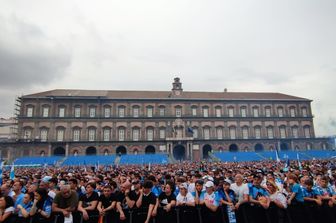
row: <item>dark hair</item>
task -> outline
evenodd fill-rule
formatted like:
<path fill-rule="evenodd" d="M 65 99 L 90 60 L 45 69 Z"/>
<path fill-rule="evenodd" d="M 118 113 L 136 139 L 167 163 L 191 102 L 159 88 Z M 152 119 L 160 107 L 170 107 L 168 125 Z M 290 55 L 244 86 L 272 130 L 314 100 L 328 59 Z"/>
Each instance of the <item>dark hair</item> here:
<path fill-rule="evenodd" d="M 5 196 L 3 197 L 6 203 L 5 209 L 9 207 L 13 207 L 14 206 L 14 202 L 12 198 L 13 197 L 7 196 Z"/>
<path fill-rule="evenodd" d="M 313 180 L 309 178 L 310 179 L 306 179 L 305 182 L 305 184 L 308 186 L 313 186 L 314 184 Z"/>
<path fill-rule="evenodd" d="M 96 189 L 96 183 L 94 182 L 91 182 L 87 183 L 87 184 L 85 188 L 88 186 L 93 187 L 91 188 Z"/>
<path fill-rule="evenodd" d="M 174 193 L 175 189 L 175 185 L 172 181 L 168 181 L 167 180 L 166 185 L 169 185 L 171 189 L 171 192 Z"/>
<path fill-rule="evenodd" d="M 37 208 L 39 209 L 43 209 L 44 202 L 48 199 L 48 193 L 46 189 L 44 188 L 39 188 L 36 190 L 36 194 L 37 193 L 41 196 L 41 200 L 38 201 L 36 205 Z"/>
<path fill-rule="evenodd" d="M 68 182 L 72 182 L 72 183 L 77 185 L 78 183 L 77 179 L 73 178 L 68 180 L 70 181 Z"/>
<path fill-rule="evenodd" d="M 34 193 L 32 192 L 28 192 L 30 193 L 26 193 L 28 194 L 30 199 L 33 200 L 34 200 Z"/>
<path fill-rule="evenodd" d="M 146 180 L 143 185 L 144 188 L 151 189 L 153 186 L 153 182 L 150 180 Z"/>
<path fill-rule="evenodd" d="M 202 180 L 197 180 L 195 184 L 203 185 L 204 183 L 204 181 Z"/>

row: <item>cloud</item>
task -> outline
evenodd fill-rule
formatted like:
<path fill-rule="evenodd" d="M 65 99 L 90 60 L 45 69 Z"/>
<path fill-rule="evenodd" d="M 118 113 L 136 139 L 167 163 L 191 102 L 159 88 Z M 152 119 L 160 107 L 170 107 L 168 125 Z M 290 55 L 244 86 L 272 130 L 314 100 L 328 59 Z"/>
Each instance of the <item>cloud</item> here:
<path fill-rule="evenodd" d="M 66 70 L 71 62 L 71 57 L 70 52 L 60 45 L 50 40 L 42 31 L 39 27 L 25 22 L 16 17 L 12 16 L 7 18 L 0 16 L 0 28 L 1 32 L 0 39 L 0 72 L 1 76 L 0 87 L 3 88 L 10 89 L 14 87 L 19 88 L 27 88 L 38 85 L 44 85 L 61 78 L 66 74 Z"/>

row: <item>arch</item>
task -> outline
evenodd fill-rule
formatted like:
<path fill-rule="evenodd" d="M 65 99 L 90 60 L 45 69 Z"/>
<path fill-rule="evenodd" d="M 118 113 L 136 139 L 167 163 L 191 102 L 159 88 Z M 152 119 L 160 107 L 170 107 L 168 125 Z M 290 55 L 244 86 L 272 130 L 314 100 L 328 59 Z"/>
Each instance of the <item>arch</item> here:
<path fill-rule="evenodd" d="M 281 151 L 288 151 L 289 149 L 288 144 L 286 143 L 281 143 L 280 146 Z"/>
<path fill-rule="evenodd" d="M 119 146 L 118 148 L 117 146 L 116 153 L 116 154 L 120 155 L 124 155 L 127 154 L 127 151 L 125 146 Z"/>
<path fill-rule="evenodd" d="M 86 155 L 96 155 L 97 153 L 97 151 L 95 147 L 88 147 L 86 150 Z"/>
<path fill-rule="evenodd" d="M 184 146 L 179 144 L 180 145 L 176 145 L 173 149 L 173 155 L 176 160 L 184 160 L 185 158 L 185 154 L 186 150 Z"/>
<path fill-rule="evenodd" d="M 255 148 L 255 152 L 260 152 L 264 151 L 264 148 L 262 144 L 258 143 L 257 143 L 254 148 Z"/>
<path fill-rule="evenodd" d="M 59 146 L 60 147 L 55 148 L 53 152 L 55 156 L 65 156 L 65 149 L 63 147 Z"/>
<path fill-rule="evenodd" d="M 238 152 L 239 149 L 237 145 L 235 144 L 231 144 L 229 147 L 229 151 L 232 152 Z"/>
<path fill-rule="evenodd" d="M 203 155 L 203 159 L 208 159 L 209 157 L 209 153 L 213 152 L 212 151 L 212 147 L 208 144 L 207 144 L 203 146 L 203 154 L 202 152 Z"/>
<path fill-rule="evenodd" d="M 155 154 L 155 147 L 151 145 L 148 145 L 145 149 L 145 154 Z"/>

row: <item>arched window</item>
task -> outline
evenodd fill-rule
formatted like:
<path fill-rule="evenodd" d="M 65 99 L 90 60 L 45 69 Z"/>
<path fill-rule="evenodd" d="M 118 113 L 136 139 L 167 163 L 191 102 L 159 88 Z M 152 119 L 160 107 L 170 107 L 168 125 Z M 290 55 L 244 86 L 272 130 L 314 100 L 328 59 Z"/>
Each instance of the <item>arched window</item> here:
<path fill-rule="evenodd" d="M 240 108 L 241 117 L 246 117 L 247 115 L 247 108 L 244 106 Z"/>
<path fill-rule="evenodd" d="M 96 117 L 96 107 L 94 106 L 90 106 L 89 109 L 89 117 L 92 118 Z"/>
<path fill-rule="evenodd" d="M 46 128 L 41 128 L 40 131 L 40 138 L 41 142 L 46 142 L 48 139 L 48 129 Z"/>
<path fill-rule="evenodd" d="M 256 105 L 255 107 L 253 107 L 252 111 L 253 109 L 253 117 L 259 117 L 259 109 Z"/>
<path fill-rule="evenodd" d="M 233 108 L 232 106 L 228 108 L 228 116 L 230 117 L 234 117 L 234 106 Z"/>
<path fill-rule="evenodd" d="M 207 126 L 203 128 L 203 138 L 206 139 L 210 139 L 210 128 Z"/>
<path fill-rule="evenodd" d="M 191 112 L 192 116 L 197 116 L 197 106 L 192 106 L 191 108 Z"/>
<path fill-rule="evenodd" d="M 165 106 L 161 105 L 160 107 L 159 105 L 159 115 L 160 117 L 164 117 L 165 115 Z"/>
<path fill-rule="evenodd" d="M 182 107 L 180 106 L 176 106 L 175 109 L 175 116 L 177 117 L 181 117 L 182 115 Z"/>
<path fill-rule="evenodd" d="M 148 142 L 149 141 L 153 141 L 154 137 L 154 128 L 153 127 L 148 127 L 146 130 L 146 134 Z"/>
<path fill-rule="evenodd" d="M 96 139 L 96 128 L 92 127 L 89 127 L 88 130 L 88 141 L 95 141 Z"/>
<path fill-rule="evenodd" d="M 73 129 L 73 141 L 80 141 L 81 129 L 77 127 Z"/>
<path fill-rule="evenodd" d="M 283 107 L 279 107 L 277 108 L 278 116 L 279 117 L 283 117 L 284 115 Z"/>
<path fill-rule="evenodd" d="M 107 105 L 105 105 L 104 108 L 104 113 L 103 114 L 104 118 L 108 118 L 111 117 L 111 106 Z"/>
<path fill-rule="evenodd" d="M 236 139 L 236 127 L 232 126 L 230 128 L 229 126 L 229 131 L 230 139 Z"/>
<path fill-rule="evenodd" d="M 297 126 L 293 126 L 292 129 L 292 137 L 294 138 L 298 138 L 299 137 L 298 132 L 298 127 Z"/>
<path fill-rule="evenodd" d="M 125 127 L 119 127 L 118 130 L 118 140 L 120 141 L 124 141 L 125 139 Z"/>
<path fill-rule="evenodd" d="M 294 108 L 293 106 L 289 108 L 290 113 L 290 117 L 295 117 L 296 115 L 295 106 Z"/>
<path fill-rule="evenodd" d="M 249 137 L 249 135 L 248 130 L 249 130 L 247 126 L 244 126 L 242 129 L 242 138 L 244 139 L 248 139 Z"/>
<path fill-rule="evenodd" d="M 50 108 L 49 105 L 43 105 L 42 108 L 42 117 L 49 117 L 49 112 Z"/>
<path fill-rule="evenodd" d="M 110 141 L 111 132 L 111 128 L 107 127 L 104 127 L 106 128 L 103 128 L 103 141 Z"/>
<path fill-rule="evenodd" d="M 222 107 L 218 106 L 216 106 L 215 109 L 215 113 L 216 117 L 221 117 L 222 115 Z"/>
<path fill-rule="evenodd" d="M 34 113 L 34 106 L 30 105 L 27 105 L 26 112 L 26 116 L 29 117 L 33 117 Z"/>
<path fill-rule="evenodd" d="M 75 118 L 77 118 L 81 117 L 81 107 L 78 105 L 74 107 L 74 114 Z"/>
<path fill-rule="evenodd" d="M 133 141 L 139 141 L 140 137 L 140 128 L 136 127 L 135 126 L 132 130 L 132 137 Z"/>
<path fill-rule="evenodd" d="M 221 127 L 217 127 L 216 130 L 217 139 L 223 139 L 223 128 Z"/>
<path fill-rule="evenodd" d="M 273 127 L 272 126 L 268 126 L 267 129 L 267 136 L 269 139 L 273 139 L 274 138 L 274 134 Z"/>
<path fill-rule="evenodd" d="M 286 138 L 286 126 L 280 126 L 279 129 L 280 134 L 280 138 Z"/>
<path fill-rule="evenodd" d="M 145 113 L 147 113 L 147 117 L 153 117 L 153 109 L 154 111 L 153 106 L 147 106 L 146 108 L 147 112 Z"/>
<path fill-rule="evenodd" d="M 261 137 L 261 127 L 259 126 L 255 126 L 254 129 L 255 137 L 256 139 L 260 139 Z"/>
<path fill-rule="evenodd" d="M 304 134 L 305 138 L 310 138 L 311 137 L 310 126 L 304 126 Z"/>
<path fill-rule="evenodd" d="M 202 106 L 203 117 L 209 117 L 209 107 L 208 106 L 204 106 L 203 108 Z"/>
<path fill-rule="evenodd" d="M 271 117 L 271 108 L 272 107 L 268 106 L 266 107 L 265 108 L 265 116 L 267 117 Z"/>
<path fill-rule="evenodd" d="M 161 127 L 159 130 L 159 135 L 160 139 L 165 139 L 166 135 L 166 131 L 165 127 Z"/>
<path fill-rule="evenodd" d="M 118 109 L 118 117 L 122 117 L 121 118 L 125 117 L 125 106 L 119 106 Z"/>
<path fill-rule="evenodd" d="M 308 115 L 307 108 L 306 107 L 302 107 L 301 109 L 302 115 L 303 117 L 307 117 Z"/>
<path fill-rule="evenodd" d="M 59 142 L 64 141 L 65 128 L 63 127 L 58 127 L 56 130 L 56 140 L 59 141 Z"/>
<path fill-rule="evenodd" d="M 65 112 L 66 108 L 65 105 L 60 105 L 58 108 L 58 117 L 62 118 L 65 117 Z"/>
<path fill-rule="evenodd" d="M 137 118 L 138 117 L 140 116 L 140 107 L 137 105 L 133 106 L 132 109 L 133 117 Z"/>

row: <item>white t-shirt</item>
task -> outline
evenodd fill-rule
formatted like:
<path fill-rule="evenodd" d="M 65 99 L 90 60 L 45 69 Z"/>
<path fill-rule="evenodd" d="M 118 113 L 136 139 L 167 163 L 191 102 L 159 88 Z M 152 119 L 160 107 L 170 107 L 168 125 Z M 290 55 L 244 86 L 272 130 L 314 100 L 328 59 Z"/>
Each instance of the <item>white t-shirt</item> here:
<path fill-rule="evenodd" d="M 14 207 L 9 207 L 5 209 L 4 213 L 6 213 L 10 212 L 14 213 L 15 210 Z"/>
<path fill-rule="evenodd" d="M 270 200 L 272 201 L 276 200 L 282 204 L 286 209 L 287 207 L 287 200 L 285 196 L 280 192 L 279 191 L 275 193 L 270 195 Z"/>
<path fill-rule="evenodd" d="M 188 192 L 193 193 L 191 192 L 195 192 L 195 183 L 190 183 L 188 187 Z"/>
<path fill-rule="evenodd" d="M 230 189 L 232 189 L 234 191 L 236 198 L 238 201 L 239 202 L 243 201 L 244 199 L 244 195 L 249 195 L 249 189 L 247 185 L 248 184 L 243 184 L 239 186 L 235 183 L 233 184 L 231 184 Z"/>
<path fill-rule="evenodd" d="M 181 193 L 178 194 L 176 198 L 176 201 L 179 202 L 183 203 L 184 201 L 184 203 L 189 202 L 193 202 L 195 201 L 194 198 L 190 192 L 189 192 L 185 195 L 187 196 L 182 196 Z"/>

